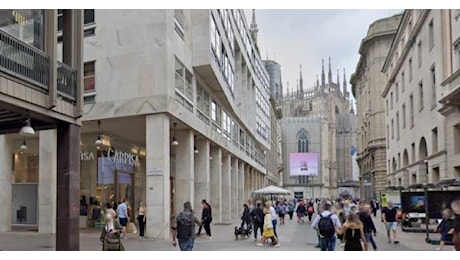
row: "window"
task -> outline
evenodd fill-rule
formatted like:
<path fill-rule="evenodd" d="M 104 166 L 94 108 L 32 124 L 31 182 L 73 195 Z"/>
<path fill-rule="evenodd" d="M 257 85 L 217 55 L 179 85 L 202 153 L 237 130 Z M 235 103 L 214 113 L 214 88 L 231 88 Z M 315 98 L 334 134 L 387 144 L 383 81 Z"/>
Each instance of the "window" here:
<path fill-rule="evenodd" d="M 397 104 L 399 97 L 399 92 L 398 94 L 399 90 L 399 86 L 397 81 L 395 84 L 395 101 Z"/>
<path fill-rule="evenodd" d="M 455 65 L 457 70 L 460 69 L 460 42 L 458 43 L 454 46 L 456 60 L 456 64 L 453 65 Z"/>
<path fill-rule="evenodd" d="M 421 82 L 423 81 L 419 82 L 419 109 L 420 111 L 423 110 L 424 106 L 424 101 L 423 86 L 423 82 Z"/>
<path fill-rule="evenodd" d="M 422 64 L 422 44 L 420 40 L 417 46 L 417 50 L 418 62 L 418 67 L 420 68 Z"/>
<path fill-rule="evenodd" d="M 438 150 L 438 128 L 436 127 L 432 129 L 432 145 L 433 153 L 437 152 Z"/>
<path fill-rule="evenodd" d="M 412 143 L 411 146 L 411 158 L 412 156 L 411 161 L 414 162 L 415 162 L 415 157 L 416 159 L 415 154 L 415 143 Z"/>
<path fill-rule="evenodd" d="M 410 119 L 411 129 L 414 125 L 414 104 L 413 95 L 411 94 L 409 98 L 410 102 Z"/>
<path fill-rule="evenodd" d="M 224 134 L 224 135 L 227 140 L 231 140 L 231 121 L 232 121 L 230 116 L 224 111 L 222 111 L 222 127 Z"/>
<path fill-rule="evenodd" d="M 431 78 L 431 85 L 432 93 L 431 104 L 432 108 L 436 107 L 437 103 L 436 96 L 436 80 L 435 65 L 433 65 L 430 70 Z"/>
<path fill-rule="evenodd" d="M 175 85 L 176 91 L 180 92 L 187 100 L 190 104 L 193 97 L 192 75 L 188 70 L 187 70 L 180 60 L 176 58 L 175 67 Z"/>
<path fill-rule="evenodd" d="M 303 127 L 297 134 L 296 139 L 297 137 L 298 148 L 298 152 L 300 153 L 304 153 L 309 152 L 309 148 L 310 136 L 308 132 Z"/>
<path fill-rule="evenodd" d="M 401 74 L 401 90 L 403 94 L 405 90 L 405 75 L 404 70 Z"/>
<path fill-rule="evenodd" d="M 402 118 L 403 128 L 407 127 L 406 126 L 406 107 L 404 103 L 402 106 Z"/>
<path fill-rule="evenodd" d="M 428 26 L 428 37 L 430 51 L 434 46 L 434 28 L 433 21 L 432 19 Z"/>
<path fill-rule="evenodd" d="M 392 110 L 393 108 L 393 92 L 391 92 L 390 95 L 390 106 Z"/>
<path fill-rule="evenodd" d="M 400 131 L 399 116 L 399 112 L 397 112 L 396 115 L 396 133 L 397 139 L 399 142 L 400 138 Z"/>
<path fill-rule="evenodd" d="M 453 144 L 454 149 L 454 153 L 456 154 L 460 153 L 460 124 L 457 124 L 453 126 L 453 138 L 454 146 Z"/>
<path fill-rule="evenodd" d="M 411 57 L 408 62 L 409 66 L 409 83 L 412 79 L 413 75 L 412 60 Z"/>
<path fill-rule="evenodd" d="M 95 23 L 95 13 L 94 9 L 84 9 L 84 24 L 86 25 L 90 24 Z"/>
<path fill-rule="evenodd" d="M 210 104 L 209 93 L 205 90 L 198 84 L 197 85 L 197 109 L 206 116 L 209 117 L 209 112 Z"/>
<path fill-rule="evenodd" d="M 84 91 L 85 93 L 90 92 L 94 92 L 95 90 L 95 61 L 90 61 L 92 62 L 85 62 L 84 65 Z"/>
<path fill-rule="evenodd" d="M 389 102 L 387 98 L 386 103 L 386 114 L 388 117 L 389 111 Z"/>
<path fill-rule="evenodd" d="M 185 17 L 183 11 L 183 9 L 175 9 L 174 12 L 174 19 L 175 29 L 178 34 L 182 39 L 184 38 L 185 28 Z"/>
<path fill-rule="evenodd" d="M 394 119 L 391 119 L 391 139 L 394 139 Z"/>
<path fill-rule="evenodd" d="M 95 35 L 95 10 L 93 9 L 84 9 L 84 18 L 83 16 L 84 22 L 84 37 L 92 36 Z M 63 40 L 62 32 L 63 28 L 63 9 L 58 9 L 57 14 L 57 18 L 58 38 L 58 42 L 62 42 Z"/>
<path fill-rule="evenodd" d="M 45 33 L 44 16 L 45 9 L 2 9 L 0 16 L 0 30 L 5 32 L 24 42 L 41 50 L 44 50 L 44 37 Z M 15 62 L 21 63 L 20 66 L 29 67 L 34 65 L 28 64 L 28 59 L 18 57 L 19 54 L 12 50 L 8 50 L 9 55 L 13 55 Z M 4 43 L 2 38 L 2 43 L 0 49 L 2 49 L 2 53 L 8 49 L 9 49 L 8 45 Z M 27 56 L 30 54 L 23 54 Z"/>
<path fill-rule="evenodd" d="M 221 60 L 221 56 L 222 52 L 221 47 L 222 49 L 222 43 L 220 35 L 218 31 L 216 23 L 213 16 L 211 16 L 210 19 L 211 24 L 210 27 L 211 33 L 210 31 L 211 43 L 211 48 L 213 55 L 216 59 L 218 64 L 220 64 Z"/>

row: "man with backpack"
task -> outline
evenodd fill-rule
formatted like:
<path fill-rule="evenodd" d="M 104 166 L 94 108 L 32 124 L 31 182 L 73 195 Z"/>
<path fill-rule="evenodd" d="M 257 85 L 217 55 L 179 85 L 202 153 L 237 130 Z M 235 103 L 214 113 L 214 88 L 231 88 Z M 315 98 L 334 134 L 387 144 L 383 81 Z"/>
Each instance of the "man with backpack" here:
<path fill-rule="evenodd" d="M 264 221 L 264 216 L 262 204 L 261 202 L 257 202 L 256 206 L 250 214 L 252 216 L 254 228 L 254 240 L 257 241 L 258 241 L 257 237 L 257 233 L 260 228 L 260 234 L 262 238 Z"/>
<path fill-rule="evenodd" d="M 173 246 L 176 246 L 176 236 L 179 242 L 179 246 L 181 251 L 192 251 L 194 245 L 195 233 L 195 224 L 199 226 L 203 223 L 195 216 L 192 210 L 191 203 L 187 201 L 184 204 L 184 209 L 176 218 L 171 224 L 172 233 L 172 237 L 173 241 L 172 242 Z"/>
<path fill-rule="evenodd" d="M 314 229 L 318 229 L 320 237 L 320 241 L 321 251 L 334 251 L 336 244 L 336 235 L 340 230 L 342 226 L 338 217 L 338 216 L 330 211 L 332 206 L 330 202 L 324 202 L 323 205 L 324 210 L 319 214 L 315 218 L 311 226 Z"/>

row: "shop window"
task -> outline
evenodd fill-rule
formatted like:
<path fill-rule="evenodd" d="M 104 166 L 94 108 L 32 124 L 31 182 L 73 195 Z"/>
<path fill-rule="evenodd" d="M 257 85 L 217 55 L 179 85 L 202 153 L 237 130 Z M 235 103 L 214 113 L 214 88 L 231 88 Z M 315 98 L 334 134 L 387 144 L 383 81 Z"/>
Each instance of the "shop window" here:
<path fill-rule="evenodd" d="M 14 154 L 14 159 L 13 169 L 14 173 L 14 178 L 13 183 L 38 183 L 39 165 L 39 156 L 36 154 L 32 154 L 24 152 Z"/>
<path fill-rule="evenodd" d="M 85 93 L 90 92 L 94 92 L 95 90 L 95 61 L 90 61 L 92 62 L 85 62 L 84 65 L 84 91 Z"/>

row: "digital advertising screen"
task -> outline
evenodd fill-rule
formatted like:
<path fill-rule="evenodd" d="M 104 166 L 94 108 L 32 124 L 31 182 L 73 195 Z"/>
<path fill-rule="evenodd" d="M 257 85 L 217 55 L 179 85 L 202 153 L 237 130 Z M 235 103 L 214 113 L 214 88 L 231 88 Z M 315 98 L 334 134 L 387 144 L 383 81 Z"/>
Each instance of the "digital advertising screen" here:
<path fill-rule="evenodd" d="M 443 190 L 445 191 L 429 191 L 428 194 L 428 201 L 429 217 L 433 219 L 441 219 L 442 217 L 442 209 L 450 208 L 452 200 L 459 200 L 460 198 L 460 191 L 456 190 L 455 191 L 453 190 L 449 191 Z"/>
<path fill-rule="evenodd" d="M 425 211 L 425 201 L 424 192 L 401 192 L 401 207 L 403 212 L 406 213 L 424 213 Z"/>
<path fill-rule="evenodd" d="M 317 176 L 319 172 L 318 166 L 319 160 L 319 158 L 318 153 L 290 153 L 289 157 L 290 171 L 290 176 L 300 176 L 304 175 L 309 176 Z"/>

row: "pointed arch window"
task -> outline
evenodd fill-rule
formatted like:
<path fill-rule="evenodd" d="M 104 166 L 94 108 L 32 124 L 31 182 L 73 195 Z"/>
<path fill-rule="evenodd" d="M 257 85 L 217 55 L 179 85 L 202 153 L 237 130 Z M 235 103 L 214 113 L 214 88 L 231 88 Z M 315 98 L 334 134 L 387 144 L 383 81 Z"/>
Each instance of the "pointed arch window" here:
<path fill-rule="evenodd" d="M 297 133 L 296 137 L 298 146 L 298 152 L 300 153 L 304 153 L 309 152 L 310 136 L 309 132 L 303 128 Z"/>

